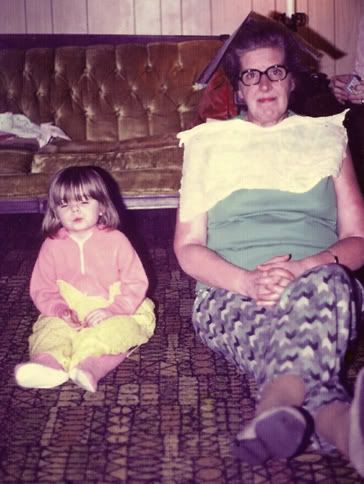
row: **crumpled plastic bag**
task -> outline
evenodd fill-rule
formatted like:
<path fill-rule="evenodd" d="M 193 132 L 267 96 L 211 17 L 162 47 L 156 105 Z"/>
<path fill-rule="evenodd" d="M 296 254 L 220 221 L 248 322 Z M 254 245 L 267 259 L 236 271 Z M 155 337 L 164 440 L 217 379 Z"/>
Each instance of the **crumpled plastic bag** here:
<path fill-rule="evenodd" d="M 21 138 L 32 138 L 37 140 L 40 148 L 46 145 L 51 139 L 56 137 L 68 140 L 70 139 L 61 128 L 55 126 L 50 122 L 38 125 L 29 120 L 29 118 L 22 114 L 14 114 L 10 112 L 6 112 L 4 113 L 0 113 L 0 131 L 13 134 L 14 135 Z"/>

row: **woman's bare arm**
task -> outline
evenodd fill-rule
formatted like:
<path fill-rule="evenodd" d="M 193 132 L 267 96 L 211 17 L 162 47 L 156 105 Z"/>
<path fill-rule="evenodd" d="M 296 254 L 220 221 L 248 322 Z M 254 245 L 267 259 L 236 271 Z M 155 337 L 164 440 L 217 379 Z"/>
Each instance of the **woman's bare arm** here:
<path fill-rule="evenodd" d="M 175 253 L 180 265 L 185 272 L 195 279 L 211 287 L 219 287 L 231 291 L 249 296 L 260 301 L 268 303 L 276 300 L 278 296 L 265 288 L 265 276 L 262 271 L 254 270 L 250 271 L 238 267 L 225 260 L 216 253 L 207 247 L 207 214 L 203 214 L 188 222 L 181 222 L 180 218 L 178 213 L 174 242 L 174 247 Z"/>

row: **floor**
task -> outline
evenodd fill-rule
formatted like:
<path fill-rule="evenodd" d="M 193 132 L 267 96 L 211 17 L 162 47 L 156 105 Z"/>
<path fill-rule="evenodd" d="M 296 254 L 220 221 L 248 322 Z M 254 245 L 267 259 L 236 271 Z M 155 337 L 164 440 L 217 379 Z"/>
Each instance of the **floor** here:
<path fill-rule="evenodd" d="M 1 372 L 0 395 L 0 483 L 162 483 L 166 484 L 219 483 L 326 483 L 363 483 L 344 457 L 336 453 L 330 456 L 321 455 L 309 449 L 303 454 L 290 460 L 270 461 L 264 466 L 243 465 L 232 457 L 230 448 L 233 437 L 254 414 L 254 383 L 202 345 L 195 337 L 190 319 L 195 283 L 180 270 L 172 250 L 175 210 L 131 211 L 127 217 L 127 232 L 139 251 L 151 282 L 150 295 L 157 304 L 158 324 L 154 337 L 101 382 L 95 394 L 88 393 L 68 382 L 59 388 L 50 390 L 26 390 L 16 386 L 13 376 L 13 366 L 27 359 L 27 340 L 37 313 L 28 295 L 29 278 L 41 241 L 39 215 L 0 215 L 0 364 Z M 352 383 L 359 368 L 364 365 L 364 344 L 363 340 L 355 352 L 350 353 L 348 379 Z"/>

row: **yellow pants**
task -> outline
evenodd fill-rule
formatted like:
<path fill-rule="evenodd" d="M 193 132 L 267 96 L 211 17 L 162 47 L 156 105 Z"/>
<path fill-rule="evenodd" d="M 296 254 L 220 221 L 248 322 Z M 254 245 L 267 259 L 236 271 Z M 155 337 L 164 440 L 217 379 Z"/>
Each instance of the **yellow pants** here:
<path fill-rule="evenodd" d="M 43 352 L 51 355 L 68 371 L 89 356 L 99 356 L 107 354 L 116 354 L 128 352 L 132 348 L 145 343 L 150 339 L 154 332 L 155 324 L 154 304 L 148 297 L 140 306 L 135 314 L 128 316 L 115 316 L 102 321 L 98 326 L 77 330 L 73 328 L 61 318 L 40 315 L 33 328 L 33 332 L 29 339 L 30 350 L 30 357 Z"/>

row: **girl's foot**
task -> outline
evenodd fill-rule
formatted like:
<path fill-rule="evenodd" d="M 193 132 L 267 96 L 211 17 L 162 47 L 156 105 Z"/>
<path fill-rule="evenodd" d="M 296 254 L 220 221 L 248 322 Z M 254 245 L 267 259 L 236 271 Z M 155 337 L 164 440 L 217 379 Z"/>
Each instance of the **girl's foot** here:
<path fill-rule="evenodd" d="M 15 378 L 18 385 L 25 388 L 37 388 L 44 389 L 53 388 L 65 383 L 68 379 L 68 374 L 61 368 L 54 368 L 41 363 L 31 361 L 27 363 L 17 365 L 15 368 Z"/>
<path fill-rule="evenodd" d="M 98 382 L 124 360 L 128 356 L 128 352 L 115 355 L 105 355 L 94 357 L 89 357 L 82 361 L 75 367 L 72 368 L 69 373 L 71 379 L 80 387 L 91 392 L 96 392 Z"/>
<path fill-rule="evenodd" d="M 310 419 L 306 417 L 302 411 L 294 407 L 287 406 L 285 407 L 279 407 L 263 412 L 257 417 L 244 429 L 238 434 L 235 443 L 234 454 L 240 459 L 252 465 L 256 465 L 261 464 L 271 458 L 290 458 L 305 447 L 313 430 L 313 426 Z"/>
<path fill-rule="evenodd" d="M 70 377 L 76 385 L 85 390 L 94 393 L 97 389 L 97 382 L 94 377 L 89 371 L 82 369 L 78 367 L 73 367 L 75 368 L 71 369 L 69 375 Z"/>
<path fill-rule="evenodd" d="M 350 408 L 349 446 L 349 457 L 350 461 L 360 476 L 364 477 L 364 368 L 362 368 L 359 373 L 357 378 L 355 387 L 354 398 Z"/>

